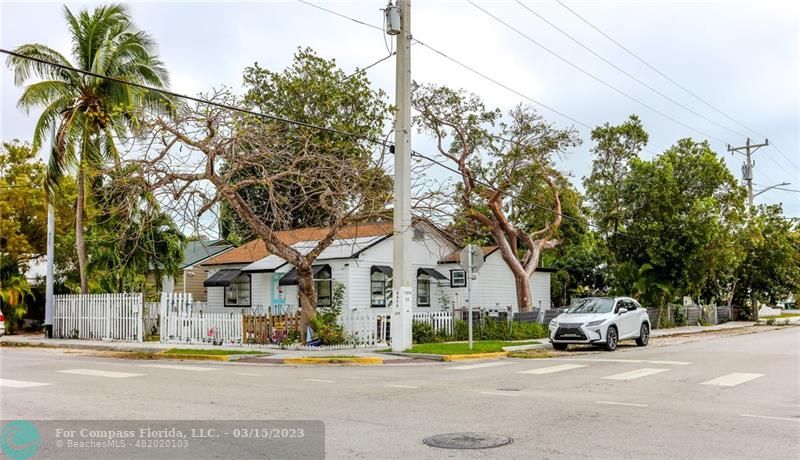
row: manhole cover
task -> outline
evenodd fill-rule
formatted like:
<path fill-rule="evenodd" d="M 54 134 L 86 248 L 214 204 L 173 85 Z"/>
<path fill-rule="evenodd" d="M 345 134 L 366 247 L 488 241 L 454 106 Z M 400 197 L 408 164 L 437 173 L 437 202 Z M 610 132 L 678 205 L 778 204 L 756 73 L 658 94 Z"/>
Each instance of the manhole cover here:
<path fill-rule="evenodd" d="M 427 445 L 434 447 L 452 449 L 481 449 L 498 447 L 510 444 L 513 440 L 509 437 L 487 433 L 467 432 L 461 433 L 448 433 L 432 436 L 424 439 L 423 442 Z"/>

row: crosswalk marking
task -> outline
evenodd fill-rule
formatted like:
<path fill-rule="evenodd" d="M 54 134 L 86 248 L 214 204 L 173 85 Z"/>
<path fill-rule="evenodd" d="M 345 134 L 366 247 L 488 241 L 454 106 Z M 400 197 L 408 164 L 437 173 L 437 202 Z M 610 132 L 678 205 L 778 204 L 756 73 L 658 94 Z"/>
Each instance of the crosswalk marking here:
<path fill-rule="evenodd" d="M 629 359 L 599 358 L 545 358 L 546 360 L 553 361 L 567 361 L 590 362 L 628 363 L 632 363 L 674 365 L 689 365 L 693 362 L 677 361 L 651 360 Z"/>
<path fill-rule="evenodd" d="M 607 401 L 596 401 L 597 404 L 612 405 L 628 406 L 635 407 L 648 407 L 648 405 L 646 404 L 630 403 L 619 402 Z"/>
<path fill-rule="evenodd" d="M 648 368 L 643 368 L 635 370 L 605 377 L 603 379 L 620 380 L 627 381 L 636 379 L 656 374 L 667 371 L 670 369 Z"/>
<path fill-rule="evenodd" d="M 757 418 L 773 420 L 786 421 L 796 422 L 800 422 L 800 418 L 779 417 L 771 416 L 759 415 L 745 414 L 740 415 L 743 417 L 753 418 Z"/>
<path fill-rule="evenodd" d="M 454 370 L 469 370 L 483 368 L 499 366 L 503 365 L 512 364 L 511 362 L 505 361 L 497 361 L 495 362 L 488 362 L 476 364 L 458 366 L 454 367 L 450 367 L 447 369 Z"/>
<path fill-rule="evenodd" d="M 580 368 L 587 367 L 586 365 L 568 364 L 563 364 L 565 365 L 560 365 L 548 367 L 529 370 L 517 372 L 521 374 L 526 374 L 541 375 L 554 373 Z"/>
<path fill-rule="evenodd" d="M 317 382 L 324 383 L 335 383 L 333 380 L 323 379 L 310 378 L 306 378 L 305 381 Z"/>
<path fill-rule="evenodd" d="M 414 389 L 418 389 L 420 387 L 418 386 L 409 385 L 393 384 L 387 384 L 384 386 L 394 388 Z"/>
<path fill-rule="evenodd" d="M 505 396 L 509 396 L 514 397 L 518 396 L 518 393 L 509 393 L 497 392 L 485 391 L 481 391 L 478 393 L 486 395 Z"/>
<path fill-rule="evenodd" d="M 217 370 L 217 368 L 203 367 L 191 365 L 180 365 L 158 364 L 145 364 L 140 367 L 146 367 L 163 369 L 182 370 L 203 372 L 204 371 L 210 371 Z"/>
<path fill-rule="evenodd" d="M 704 385 L 726 386 L 731 387 L 750 381 L 763 376 L 765 374 L 749 373 L 732 373 L 701 383 Z"/>
<path fill-rule="evenodd" d="M 25 388 L 42 386 L 53 385 L 49 383 L 36 382 L 7 379 L 0 378 L 0 387 L 19 388 Z"/>
<path fill-rule="evenodd" d="M 57 372 L 70 374 L 90 376 L 98 377 L 115 378 L 126 378 L 140 376 L 145 375 L 143 374 L 122 372 L 108 371 L 93 369 L 72 369 L 68 370 L 62 370 Z"/>

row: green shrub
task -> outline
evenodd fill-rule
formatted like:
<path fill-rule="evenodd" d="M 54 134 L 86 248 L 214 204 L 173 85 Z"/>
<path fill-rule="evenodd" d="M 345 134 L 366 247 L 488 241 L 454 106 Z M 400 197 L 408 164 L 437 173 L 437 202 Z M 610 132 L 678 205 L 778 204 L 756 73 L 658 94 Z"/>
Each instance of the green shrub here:
<path fill-rule="evenodd" d="M 548 330 L 546 326 L 535 322 L 508 322 L 504 320 L 496 320 L 484 318 L 473 325 L 473 336 L 474 340 L 521 340 L 543 338 L 548 337 Z M 468 323 L 465 321 L 456 321 L 454 339 L 459 341 L 468 340 Z"/>
<path fill-rule="evenodd" d="M 412 341 L 417 344 L 438 342 L 443 341 L 435 333 L 432 325 L 421 321 L 412 321 Z"/>

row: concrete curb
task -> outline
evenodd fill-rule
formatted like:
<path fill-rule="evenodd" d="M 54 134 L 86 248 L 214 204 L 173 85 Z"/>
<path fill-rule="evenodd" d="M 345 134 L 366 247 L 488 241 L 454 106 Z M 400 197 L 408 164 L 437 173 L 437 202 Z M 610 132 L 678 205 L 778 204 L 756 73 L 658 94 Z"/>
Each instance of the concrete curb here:
<path fill-rule="evenodd" d="M 444 355 L 430 354 L 413 353 L 399 352 L 381 352 L 381 354 L 404 357 L 408 358 L 417 359 L 429 360 L 436 361 L 443 361 Z"/>
<path fill-rule="evenodd" d="M 543 343 L 525 345 L 509 346 L 503 347 L 503 350 L 509 352 L 522 351 L 538 349 L 547 348 L 552 348 L 552 346 L 548 341 Z"/>
<path fill-rule="evenodd" d="M 509 353 L 505 351 L 503 352 L 477 353 L 473 354 L 464 354 L 444 355 L 442 361 L 457 361 L 477 359 L 486 359 L 507 357 Z"/>
<path fill-rule="evenodd" d="M 297 358 L 286 358 L 282 360 L 282 364 L 293 365 L 326 365 L 333 364 L 356 365 L 383 365 L 383 359 L 379 357 L 299 357 Z"/>
<path fill-rule="evenodd" d="M 235 361 L 248 358 L 260 358 L 270 356 L 270 353 L 248 354 L 214 355 L 206 354 L 191 354 L 171 353 L 161 352 L 156 354 L 158 358 L 180 360 L 195 360 L 218 361 Z"/>

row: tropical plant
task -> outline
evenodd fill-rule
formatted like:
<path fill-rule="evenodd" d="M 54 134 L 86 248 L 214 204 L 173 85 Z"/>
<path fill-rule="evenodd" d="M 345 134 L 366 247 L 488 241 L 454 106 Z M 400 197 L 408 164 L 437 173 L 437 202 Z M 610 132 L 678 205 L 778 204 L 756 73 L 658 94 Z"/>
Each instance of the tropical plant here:
<path fill-rule="evenodd" d="M 55 130 L 55 145 L 47 167 L 45 185 L 50 200 L 63 176 L 74 172 L 77 188 L 75 238 L 82 293 L 89 291 L 86 274 L 87 258 L 84 233 L 86 196 L 95 174 L 104 163 L 118 159 L 116 141 L 138 126 L 138 119 L 133 110 L 144 109 L 169 110 L 171 101 L 162 95 L 112 80 L 87 75 L 70 69 L 74 68 L 131 82 L 164 88 L 168 83 L 167 72 L 155 52 L 155 43 L 148 34 L 137 29 L 125 5 L 104 5 L 89 11 L 85 9 L 75 15 L 65 5 L 64 14 L 72 40 L 73 63 L 55 49 L 36 43 L 19 46 L 13 51 L 27 57 L 9 56 L 8 65 L 14 71 L 15 85 L 22 85 L 34 77 L 42 80 L 26 86 L 18 102 L 19 107 L 27 110 L 43 108 L 32 137 L 32 149 L 35 153 L 40 149 L 51 130 Z"/>

